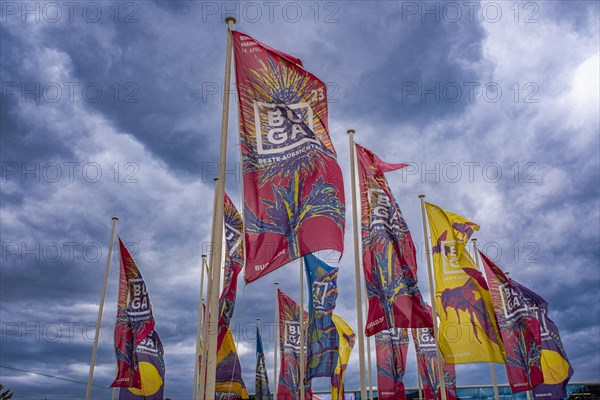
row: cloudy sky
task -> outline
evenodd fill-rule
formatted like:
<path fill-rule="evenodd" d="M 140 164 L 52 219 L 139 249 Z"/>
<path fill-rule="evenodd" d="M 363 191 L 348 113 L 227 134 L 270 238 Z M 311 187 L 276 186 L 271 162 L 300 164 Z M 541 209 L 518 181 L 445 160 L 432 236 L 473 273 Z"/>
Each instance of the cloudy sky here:
<path fill-rule="evenodd" d="M 419 249 L 421 289 L 428 298 L 418 195 L 480 223 L 479 246 L 515 279 L 537 291 L 550 302 L 550 316 L 557 324 L 575 373 L 572 382 L 600 381 L 599 232 L 599 2 L 587 1 L 507 2 L 396 2 L 392 1 L 258 2 L 145 1 L 101 2 L 1 2 L 1 71 L 1 321 L 0 382 L 13 389 L 18 399 L 76 399 L 84 396 L 113 214 L 120 216 L 117 231 L 131 247 L 151 292 L 156 321 L 167 355 L 166 395 L 175 399 L 191 399 L 201 258 L 210 239 L 214 179 L 218 154 L 226 38 L 224 16 L 234 14 L 239 21 L 234 28 L 295 56 L 328 85 L 330 133 L 350 192 L 347 128 L 357 129 L 356 140 L 389 161 L 411 163 L 410 167 L 387 176 Z M 273 284 L 277 279 L 286 292 L 298 299 L 298 263 L 292 263 L 246 287 L 240 286 L 233 324 L 248 390 L 254 391 L 254 318 L 262 318 L 268 370 L 272 371 Z M 115 369 L 112 332 L 116 309 L 118 257 L 113 255 L 93 390 L 95 398 L 108 398 Z M 338 312 L 356 328 L 351 215 L 347 215 L 346 252 L 340 261 Z M 237 205 L 241 200 L 236 101 L 230 107 L 227 190 Z M 483 363 L 457 367 L 458 385 L 491 384 L 489 366 Z M 356 351 L 347 371 L 347 388 L 359 387 Z M 416 387 L 414 353 L 411 348 L 405 383 Z M 499 382 L 507 382 L 503 367 L 496 367 Z M 327 380 L 316 380 L 315 388 L 326 389 Z"/>

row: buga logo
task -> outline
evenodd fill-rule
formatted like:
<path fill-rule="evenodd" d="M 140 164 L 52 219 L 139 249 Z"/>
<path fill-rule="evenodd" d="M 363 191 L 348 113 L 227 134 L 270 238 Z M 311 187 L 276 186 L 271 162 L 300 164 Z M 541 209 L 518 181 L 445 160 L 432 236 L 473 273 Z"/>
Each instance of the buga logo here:
<path fill-rule="evenodd" d="M 369 199 L 369 203 L 371 207 L 371 228 L 377 225 L 381 225 L 392 231 L 400 231 L 401 229 L 400 217 L 393 202 L 382 189 L 369 189 L 368 193 Z"/>
<path fill-rule="evenodd" d="M 315 310 L 324 311 L 325 309 L 325 302 L 329 284 L 328 282 L 313 282 L 313 294 L 314 306 Z"/>
<path fill-rule="evenodd" d="M 232 255 L 241 243 L 242 239 L 242 232 L 241 232 L 225 222 L 225 238 L 229 248 L 230 248 L 230 255 Z"/>
<path fill-rule="evenodd" d="M 147 290 L 145 283 L 142 279 L 132 279 L 128 281 L 130 290 L 130 296 L 128 306 L 128 314 L 132 316 L 137 316 L 146 314 L 150 312 L 150 305 L 149 298 Z"/>
<path fill-rule="evenodd" d="M 457 241 L 442 241 L 440 242 L 442 253 L 442 258 L 443 272 L 445 275 L 450 274 L 455 274 L 462 273 L 463 271 L 459 264 L 458 257 L 456 251 L 456 247 Z"/>
<path fill-rule="evenodd" d="M 255 102 L 254 105 L 257 147 L 258 154 L 265 155 L 281 154 L 309 142 L 319 144 L 313 133 L 313 111 L 309 104 L 305 102 L 293 104 L 273 104 L 261 102 Z"/>
<path fill-rule="evenodd" d="M 285 327 L 284 336 L 284 348 L 289 348 L 295 351 L 299 351 L 300 347 L 300 339 L 299 322 L 292 322 L 286 321 L 284 327 Z"/>
<path fill-rule="evenodd" d="M 506 319 L 511 318 L 516 316 L 527 311 L 527 307 L 525 303 L 521 300 L 520 296 L 511 288 L 509 284 L 499 284 L 499 289 L 501 296 L 503 312 Z"/>
<path fill-rule="evenodd" d="M 418 341 L 419 339 L 419 345 L 422 347 L 435 347 L 436 345 L 435 340 L 429 329 L 420 329 L 419 332 Z"/>

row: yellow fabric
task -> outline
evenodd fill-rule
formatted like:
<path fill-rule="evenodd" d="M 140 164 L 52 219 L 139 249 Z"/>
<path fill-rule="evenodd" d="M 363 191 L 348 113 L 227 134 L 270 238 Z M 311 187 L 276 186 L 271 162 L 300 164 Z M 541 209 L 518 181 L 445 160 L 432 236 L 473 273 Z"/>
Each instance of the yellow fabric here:
<path fill-rule="evenodd" d="M 237 354 L 237 351 L 234 339 L 230 328 L 227 328 L 227 331 L 220 347 L 217 354 L 217 365 L 227 356 L 232 352 Z M 248 399 L 249 397 L 248 393 L 245 387 L 237 382 L 216 382 L 216 391 L 226 393 L 235 393 L 243 399 Z"/>
<path fill-rule="evenodd" d="M 506 363 L 506 357 L 500 335 L 497 328 L 491 295 L 477 280 L 469 276 L 466 271 L 478 269 L 465 247 L 469 239 L 468 229 L 474 231 L 479 229 L 478 225 L 457 214 L 446 211 L 433 204 L 425 203 L 430 229 L 436 292 L 436 301 L 437 313 L 440 319 L 440 348 L 447 363 L 456 364 L 479 362 L 489 362 Z M 483 318 L 489 318 L 497 343 L 490 340 L 481 324 Z M 482 298 L 486 308 L 476 313 L 470 313 L 472 303 L 480 304 Z M 443 298 L 446 302 L 446 308 L 442 307 Z"/>
<path fill-rule="evenodd" d="M 559 384 L 563 382 L 568 378 L 569 370 L 569 364 L 558 352 L 546 349 L 542 350 L 541 363 L 544 380 L 544 384 Z"/>
<path fill-rule="evenodd" d="M 338 351 L 338 361 L 333 375 L 341 375 L 339 388 L 332 385 L 331 388 L 331 396 L 332 400 L 343 400 L 344 394 L 343 376 L 345 371 L 342 373 L 342 366 L 347 365 L 351 354 L 352 348 L 347 338 L 354 335 L 354 333 L 348 323 L 336 314 L 332 314 L 332 318 L 338 332 L 340 340 Z"/>

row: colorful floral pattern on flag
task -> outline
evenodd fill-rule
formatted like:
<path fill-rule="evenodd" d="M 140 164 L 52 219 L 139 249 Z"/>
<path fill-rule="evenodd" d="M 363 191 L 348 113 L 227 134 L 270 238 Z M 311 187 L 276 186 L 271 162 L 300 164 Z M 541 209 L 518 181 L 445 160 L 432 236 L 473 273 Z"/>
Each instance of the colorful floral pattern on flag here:
<path fill-rule="evenodd" d="M 355 334 L 347 322 L 337 315 L 332 313 L 332 318 L 337 330 L 339 339 L 338 354 L 338 358 L 337 363 L 331 383 L 331 400 L 344 400 L 344 384 L 343 379 L 355 341 Z"/>
<path fill-rule="evenodd" d="M 505 348 L 507 360 L 506 367 L 507 377 L 513 393 L 531 390 L 543 382 L 543 375 L 541 367 L 542 342 L 541 335 L 541 326 L 536 314 L 528 307 L 525 299 L 519 288 L 514 285 L 496 264 L 480 251 L 480 254 L 500 328 L 500 331 Z"/>
<path fill-rule="evenodd" d="M 444 210 L 433 204 L 425 203 L 431 237 L 435 282 L 437 313 L 440 319 L 440 348 L 447 364 L 457 364 L 479 362 L 487 362 L 506 363 L 506 358 L 492 301 L 487 284 L 465 247 L 473 232 L 479 229 L 478 225 L 457 214 Z"/>
<path fill-rule="evenodd" d="M 325 84 L 302 67 L 300 60 L 268 46 L 242 33 L 233 31 L 233 36 L 239 109 L 244 197 L 244 211 L 246 256 L 245 279 L 250 283 L 294 259 L 326 248 L 342 253 L 345 218 L 343 179 L 334 148 L 328 134 L 327 115 L 327 97 Z"/>
<path fill-rule="evenodd" d="M 277 394 L 279 400 L 296 400 L 300 398 L 300 387 L 301 383 L 300 368 L 300 351 L 301 347 L 300 338 L 300 306 L 290 297 L 279 288 L 277 293 L 279 309 L 279 340 L 281 357 L 280 364 L 280 371 Z M 305 310 L 305 317 L 304 321 L 307 321 L 308 316 Z"/>
<path fill-rule="evenodd" d="M 532 290 L 515 281 L 510 278 L 512 285 L 519 289 L 525 299 L 528 308 L 533 312 L 540 323 L 542 342 L 542 347 L 541 364 L 544 382 L 532 389 L 533 394 L 535 399 L 562 399 L 567 397 L 567 392 L 566 387 L 574 371 L 569 362 L 559 334 L 558 328 L 548 316 L 548 302 Z"/>
<path fill-rule="evenodd" d="M 411 330 L 417 356 L 417 361 L 419 372 L 423 385 L 424 396 L 426 400 L 441 400 L 441 386 L 438 371 L 436 344 L 435 336 L 432 328 L 419 328 Z M 455 366 L 451 364 L 447 364 L 442 360 L 444 375 L 444 382 L 446 390 L 446 400 L 457 400 L 456 385 L 456 377 Z"/>
<path fill-rule="evenodd" d="M 164 384 L 165 374 L 164 353 L 162 343 L 157 333 L 154 331 L 145 338 L 136 349 L 136 354 L 138 361 L 142 386 L 141 389 L 131 388 L 121 388 L 119 391 L 119 400 L 164 400 Z"/>
<path fill-rule="evenodd" d="M 309 316 L 307 340 L 306 379 L 309 380 L 316 377 L 333 377 L 337 363 L 339 338 L 332 316 L 338 294 L 337 277 L 339 268 L 331 267 L 310 253 L 304 257 L 309 291 L 313 300 L 309 302 Z"/>
<path fill-rule="evenodd" d="M 255 399 L 260 400 L 269 400 L 270 393 L 269 386 L 265 357 L 263 348 L 262 339 L 260 332 L 259 326 L 257 324 L 256 331 L 256 363 L 255 386 Z"/>
<path fill-rule="evenodd" d="M 417 285 L 417 271 L 416 252 L 410 232 L 385 178 L 384 173 L 405 167 L 407 164 L 388 164 L 368 149 L 356 144 L 361 193 L 361 210 L 363 254 L 363 265 L 369 301 L 366 329 L 366 335 L 370 336 L 380 331 L 396 327 L 432 327 L 431 315 L 426 312 L 421 294 Z"/>
<path fill-rule="evenodd" d="M 238 282 L 238 277 L 244 265 L 243 226 L 243 221 L 241 216 L 231 200 L 227 194 L 225 194 L 224 213 L 225 251 L 225 268 L 223 285 L 223 289 L 219 300 L 220 310 L 218 344 L 219 347 L 228 329 L 234 311 Z"/>
<path fill-rule="evenodd" d="M 144 280 L 133 258 L 119 236 L 120 258 L 120 274 L 116 324 L 114 330 L 114 341 L 117 360 L 117 375 L 111 386 L 116 387 L 141 388 L 142 384 L 136 351 L 137 347 L 153 332 L 155 324 L 149 294 Z"/>
<path fill-rule="evenodd" d="M 406 399 L 404 384 L 402 381 L 405 373 L 406 365 L 406 359 L 409 341 L 407 330 L 406 328 L 395 328 L 378 332 L 375 336 L 377 363 L 377 391 L 378 399 L 383 400 L 399 400 Z"/>

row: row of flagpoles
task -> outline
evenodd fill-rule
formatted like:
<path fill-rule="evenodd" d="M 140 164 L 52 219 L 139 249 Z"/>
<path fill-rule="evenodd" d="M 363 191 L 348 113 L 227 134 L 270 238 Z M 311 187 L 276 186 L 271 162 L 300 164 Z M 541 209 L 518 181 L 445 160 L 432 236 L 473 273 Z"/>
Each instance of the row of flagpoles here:
<path fill-rule="evenodd" d="M 275 315 L 279 341 L 275 339 L 273 384 L 275 399 L 304 399 L 312 396 L 309 383 L 314 377 L 331 377 L 332 393 L 343 396 L 343 373 L 355 338 L 348 324 L 333 313 L 337 296 L 337 269 L 329 266 L 312 254 L 324 249 L 344 252 L 345 204 L 342 173 L 327 128 L 327 89 L 321 80 L 303 68 L 301 60 L 233 30 L 235 19 L 228 16 L 225 87 L 229 87 L 233 54 L 235 59 L 243 170 L 243 219 L 225 192 L 229 91 L 224 93 L 219 168 L 215 184 L 210 261 L 202 257 L 200 299 L 194 373 L 194 399 L 214 399 L 217 393 L 235 393 L 241 398 L 248 397 L 229 324 L 234 310 L 238 274 L 243 270 L 247 284 L 298 258 L 300 262 L 300 305 L 276 286 Z M 398 399 L 404 396 L 403 378 L 410 328 L 418 357 L 418 378 L 427 398 L 456 399 L 454 364 L 489 361 L 497 399 L 498 395 L 493 363 L 504 363 L 513 392 L 533 390 L 542 397 L 564 395 L 564 387 L 572 373 L 555 326 L 547 317 L 547 303 L 536 294 L 510 279 L 473 244 L 473 256 L 465 247 L 479 226 L 460 215 L 445 210 L 420 198 L 431 306 L 426 305 L 418 288 L 416 253 L 412 237 L 384 175 L 407 165 L 384 162 L 367 148 L 354 143 L 354 131 L 349 129 L 357 334 L 361 399 L 367 399 L 367 381 L 373 399 L 369 337 L 375 336 L 379 399 Z M 119 398 L 161 398 L 164 385 L 163 347 L 154 329 L 154 319 L 146 285 L 133 259 L 120 239 L 121 265 L 115 344 L 118 372 L 113 387 L 122 387 Z M 86 395 L 90 399 L 98 339 L 116 224 L 114 219 Z M 268 382 L 259 328 L 257 322 L 257 394 L 268 396 Z M 308 277 L 309 313 L 304 315 L 304 273 Z M 151 388 L 143 386 L 143 377 L 153 373 Z M 223 253 L 225 257 L 223 287 L 221 291 L 221 270 Z M 358 173 L 360 202 L 356 193 Z M 487 280 L 480 270 L 480 257 Z M 205 269 L 207 288 L 204 299 Z M 363 302 L 367 311 L 364 319 Z"/>

